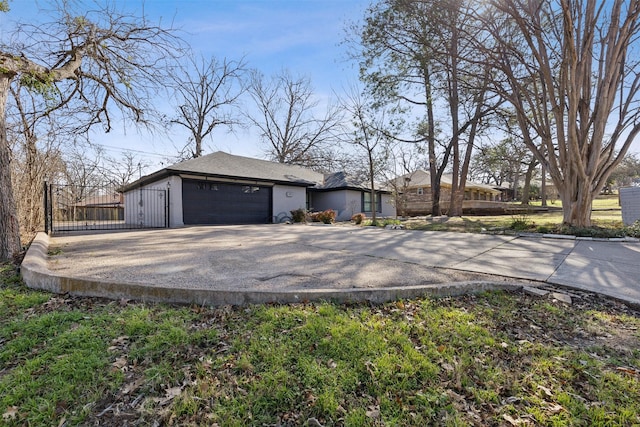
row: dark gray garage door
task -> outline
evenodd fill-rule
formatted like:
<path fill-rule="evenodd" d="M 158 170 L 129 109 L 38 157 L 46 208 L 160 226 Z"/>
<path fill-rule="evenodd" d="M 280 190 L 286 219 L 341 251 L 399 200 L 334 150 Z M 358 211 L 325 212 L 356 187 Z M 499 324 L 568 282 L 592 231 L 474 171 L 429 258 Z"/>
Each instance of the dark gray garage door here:
<path fill-rule="evenodd" d="M 182 189 L 183 193 L 183 219 L 185 224 L 254 224 L 270 222 L 271 214 L 271 188 L 264 186 L 223 183 L 183 179 Z"/>

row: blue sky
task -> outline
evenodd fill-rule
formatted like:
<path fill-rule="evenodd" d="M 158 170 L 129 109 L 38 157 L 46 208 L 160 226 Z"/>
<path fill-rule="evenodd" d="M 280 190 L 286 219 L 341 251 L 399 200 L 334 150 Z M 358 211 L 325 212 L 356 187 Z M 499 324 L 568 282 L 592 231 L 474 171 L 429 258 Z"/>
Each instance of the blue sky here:
<path fill-rule="evenodd" d="M 116 4 L 140 15 L 144 14 L 153 22 L 160 20 L 167 25 L 171 23 L 184 32 L 182 36 L 196 53 L 234 60 L 244 56 L 249 66 L 269 75 L 286 68 L 294 75 L 309 76 L 318 98 L 329 99 L 334 91 L 338 91 L 357 80 L 357 66 L 345 59 L 346 48 L 340 44 L 344 40 L 346 24 L 362 17 L 369 0 L 145 0 L 115 0 Z M 118 149 L 131 148 L 149 153 L 175 155 L 175 147 L 181 147 L 186 140 L 186 134 L 177 128 L 166 136 L 160 135 L 140 134 L 136 131 L 119 128 L 106 135 L 95 132 L 94 140 L 106 146 L 112 155 L 117 156 Z M 264 148 L 252 131 L 239 130 L 233 135 L 224 131 L 216 132 L 207 147 L 207 152 L 219 150 L 241 155 L 264 157 Z M 46 7 L 47 1 L 10 0 L 11 11 L 0 19 L 0 27 L 19 20 L 33 21 L 39 19 L 35 5 Z M 148 160 L 159 161 L 160 157 L 149 154 Z"/>
<path fill-rule="evenodd" d="M 285 69 L 296 75 L 303 75 L 310 78 L 316 94 L 320 99 L 329 101 L 334 91 L 339 93 L 357 81 L 357 66 L 346 58 L 346 48 L 343 44 L 347 22 L 360 21 L 370 0 L 108 0 L 139 15 L 145 14 L 152 22 L 162 21 L 182 30 L 185 41 L 191 45 L 194 51 L 205 56 L 214 55 L 218 58 L 238 59 L 244 56 L 249 66 L 269 75 Z M 183 147 L 188 137 L 185 131 L 177 127 L 170 129 L 167 135 L 140 133 L 134 129 L 125 129 L 121 126 L 106 134 L 96 131 L 92 137 L 93 141 L 105 147 L 110 156 L 117 157 L 125 149 L 133 149 L 151 165 L 145 172 L 151 172 L 161 166 L 166 166 L 165 156 L 176 156 L 178 149 Z M 213 138 L 205 143 L 205 153 L 221 150 L 234 154 L 263 158 L 266 147 L 260 143 L 255 131 L 238 129 L 232 134 L 221 128 L 213 134 Z M 0 14 L 0 31 L 12 21 L 32 21 L 43 18 L 37 14 L 38 6 L 47 7 L 46 0 L 10 0 L 11 11 L 7 14 Z M 640 142 L 635 142 L 630 151 L 640 153 Z M 158 105 L 168 106 L 166 100 L 159 100 Z M 89 1 L 79 0 L 80 5 Z M 248 102 L 244 108 L 251 108 Z"/>

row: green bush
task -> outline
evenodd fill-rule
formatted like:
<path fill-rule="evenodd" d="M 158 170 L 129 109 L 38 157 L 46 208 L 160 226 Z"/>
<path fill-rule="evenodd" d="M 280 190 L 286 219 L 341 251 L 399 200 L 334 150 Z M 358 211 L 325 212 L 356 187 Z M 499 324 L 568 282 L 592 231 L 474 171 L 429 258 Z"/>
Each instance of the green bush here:
<path fill-rule="evenodd" d="M 390 219 L 386 218 L 384 219 L 376 219 L 376 221 L 371 220 L 367 220 L 363 221 L 362 225 L 367 226 L 376 226 L 383 227 L 387 225 L 400 225 L 402 221 L 395 219 Z"/>
<path fill-rule="evenodd" d="M 636 220 L 631 226 L 625 227 L 625 235 L 632 237 L 640 238 L 640 220 Z"/>
<path fill-rule="evenodd" d="M 545 234 L 552 233 L 553 231 L 553 229 L 547 226 L 538 226 L 536 230 L 539 233 Z"/>
<path fill-rule="evenodd" d="M 307 213 L 305 209 L 301 208 L 298 209 L 290 211 L 292 219 L 294 223 L 301 223 L 306 222 L 306 217 Z"/>
<path fill-rule="evenodd" d="M 366 217 L 365 214 L 361 213 L 357 213 L 351 217 L 351 221 L 355 222 L 355 224 L 360 225 L 364 221 Z"/>
<path fill-rule="evenodd" d="M 579 237 L 607 238 L 613 238 L 624 237 L 625 233 L 625 230 L 619 229 L 613 229 L 591 226 L 593 227 L 583 227 L 563 226 L 560 231 L 561 234 L 573 235 Z"/>

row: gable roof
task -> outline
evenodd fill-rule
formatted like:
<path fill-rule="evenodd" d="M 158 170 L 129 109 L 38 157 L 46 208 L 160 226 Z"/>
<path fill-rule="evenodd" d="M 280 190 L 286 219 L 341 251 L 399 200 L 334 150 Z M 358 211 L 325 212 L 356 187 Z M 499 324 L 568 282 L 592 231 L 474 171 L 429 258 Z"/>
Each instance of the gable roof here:
<path fill-rule="evenodd" d="M 129 190 L 138 186 L 150 183 L 171 175 L 182 174 L 187 174 L 211 177 L 228 178 L 243 180 L 258 180 L 291 185 L 312 186 L 324 183 L 324 175 L 303 167 L 234 155 L 219 151 L 211 154 L 173 164 L 161 170 L 146 176 L 126 186 L 125 191 Z"/>
<path fill-rule="evenodd" d="M 298 166 L 239 156 L 219 151 L 214 153 L 185 161 L 169 166 L 166 170 L 191 173 L 199 173 L 219 176 L 255 179 L 279 182 L 285 182 L 314 185 L 323 181 L 323 174 Z"/>
<path fill-rule="evenodd" d="M 343 171 L 323 175 L 324 177 L 324 182 L 312 188 L 315 190 L 324 191 L 343 189 L 347 189 L 370 191 L 370 184 L 368 180 L 349 175 Z M 378 184 L 376 184 L 376 190 L 384 192 L 389 192 Z"/>
<path fill-rule="evenodd" d="M 204 177 L 223 178 L 230 178 L 240 180 L 263 181 L 289 185 L 295 185 L 309 187 L 318 191 L 326 191 L 343 189 L 368 190 L 369 186 L 368 181 L 359 179 L 342 172 L 324 174 L 299 166 L 234 155 L 219 151 L 214 153 L 174 164 L 142 178 L 124 187 L 124 191 L 128 191 L 137 187 L 148 184 L 172 175 L 195 175 Z M 379 191 L 387 191 L 377 186 Z"/>

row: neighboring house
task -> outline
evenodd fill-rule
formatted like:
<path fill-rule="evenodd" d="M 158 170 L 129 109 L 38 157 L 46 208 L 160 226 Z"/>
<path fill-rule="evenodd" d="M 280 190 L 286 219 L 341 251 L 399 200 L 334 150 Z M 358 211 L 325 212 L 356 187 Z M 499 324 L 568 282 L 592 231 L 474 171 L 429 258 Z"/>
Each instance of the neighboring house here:
<path fill-rule="evenodd" d="M 223 152 L 215 153 L 174 164 L 142 178 L 125 187 L 125 200 L 135 203 L 125 203 L 125 217 L 141 217 L 134 212 L 126 213 L 130 205 L 132 210 L 145 203 L 140 195 L 143 190 L 166 190 L 168 194 L 166 209 L 169 227 L 200 224 L 252 224 L 269 223 L 282 214 L 290 215 L 290 211 L 301 208 L 316 211 L 332 209 L 338 212 L 337 220 L 349 220 L 354 213 L 370 210 L 369 195 L 365 187 L 339 174 L 324 175 L 306 168 L 228 154 Z M 391 203 L 391 192 L 379 190 L 378 212 L 383 216 L 395 216 L 395 209 Z"/>
<path fill-rule="evenodd" d="M 412 173 L 406 174 L 397 178 L 392 182 L 394 189 L 397 193 L 396 198 L 397 211 L 399 215 L 410 216 L 427 215 L 431 213 L 432 203 L 430 173 L 420 169 Z M 497 205 L 501 200 L 501 191 L 491 186 L 467 180 L 465 188 L 463 207 L 468 209 L 481 208 Z M 451 198 L 452 174 L 443 174 L 441 181 L 441 190 L 440 207 L 446 212 Z"/>
<path fill-rule="evenodd" d="M 75 221 L 104 221 L 108 220 L 115 221 L 120 221 L 124 219 L 124 199 L 121 193 L 114 192 L 109 194 L 97 195 L 91 196 L 72 204 L 67 207 L 67 212 L 68 220 Z"/>

